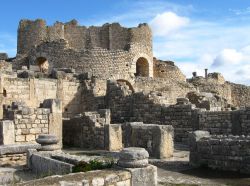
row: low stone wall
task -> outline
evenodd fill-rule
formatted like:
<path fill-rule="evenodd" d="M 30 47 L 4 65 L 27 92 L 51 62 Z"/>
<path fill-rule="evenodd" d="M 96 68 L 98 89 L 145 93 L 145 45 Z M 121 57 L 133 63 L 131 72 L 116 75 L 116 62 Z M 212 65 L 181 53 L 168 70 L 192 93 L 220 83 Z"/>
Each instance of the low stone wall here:
<path fill-rule="evenodd" d="M 215 169 L 223 170 L 228 171 L 236 171 L 244 173 L 250 174 L 250 158 L 249 160 L 250 154 L 249 150 L 250 148 L 250 136 L 225 136 L 217 135 L 210 136 L 209 132 L 205 131 L 197 131 L 190 134 L 190 164 L 196 167 L 205 166 Z"/>
<path fill-rule="evenodd" d="M 123 130 L 123 142 L 125 147 L 142 147 L 146 149 L 151 157 L 160 158 L 168 158 L 172 156 L 173 154 L 173 130 L 174 130 L 172 126 L 167 126 L 151 124 L 144 124 L 141 122 L 135 122 L 131 123 L 127 123 L 122 126 Z"/>
<path fill-rule="evenodd" d="M 67 174 L 72 172 L 73 165 L 71 164 L 60 161 L 53 159 L 48 156 L 44 155 L 40 153 L 32 153 L 29 159 L 30 163 L 30 167 L 34 173 L 38 174 L 37 175 L 42 177 L 50 175 L 58 175 Z"/>
<path fill-rule="evenodd" d="M 98 170 L 96 171 L 85 172 L 71 174 L 60 176 L 53 176 L 35 180 L 22 183 L 18 184 L 19 186 L 23 186 L 44 185 L 54 185 L 63 186 L 76 185 L 89 186 L 87 185 L 98 186 L 110 185 L 119 186 L 132 186 L 131 181 L 131 173 L 125 170 Z"/>

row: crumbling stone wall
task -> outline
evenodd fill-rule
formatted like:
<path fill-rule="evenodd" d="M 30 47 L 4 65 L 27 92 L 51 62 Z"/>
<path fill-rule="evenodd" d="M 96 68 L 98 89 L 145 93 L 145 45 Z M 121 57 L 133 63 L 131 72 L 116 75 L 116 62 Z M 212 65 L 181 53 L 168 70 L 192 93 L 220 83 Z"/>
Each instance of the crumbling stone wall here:
<path fill-rule="evenodd" d="M 107 106 L 111 111 L 111 119 L 112 123 L 122 123 L 127 121 L 142 122 L 146 124 L 152 123 L 156 124 L 165 125 L 172 125 L 174 128 L 175 140 L 177 141 L 186 143 L 188 138 L 188 131 L 193 131 L 197 127 L 198 119 L 195 115 L 196 111 L 193 109 L 192 105 L 167 105 L 165 101 L 167 99 L 163 96 L 153 93 L 149 94 L 140 92 L 132 94 L 132 92 L 126 84 L 120 85 L 113 81 L 109 81 L 108 84 L 106 100 L 107 100 Z"/>
<path fill-rule="evenodd" d="M 192 91 L 196 91 L 195 87 L 193 85 L 181 80 L 180 82 L 177 78 L 173 79 L 169 78 L 152 78 L 140 77 L 136 77 L 135 82 L 134 81 L 133 86 L 136 92 L 142 92 L 140 91 L 149 92 L 153 91 L 158 92 L 165 97 L 168 104 L 176 104 L 176 99 L 180 97 L 185 97 L 188 92 Z"/>
<path fill-rule="evenodd" d="M 242 106 L 250 106 L 250 87 L 248 86 L 238 84 L 234 84 L 234 83 L 229 82 L 226 84 L 230 85 L 231 89 L 232 104 L 239 107 Z"/>
<path fill-rule="evenodd" d="M 188 81 L 194 85 L 200 92 L 206 92 L 216 94 L 221 96 L 224 98 L 230 103 L 232 102 L 232 98 L 231 89 L 230 85 L 226 83 L 222 84 L 217 81 L 216 79 L 210 78 L 197 77 L 195 78 L 189 79 Z"/>
<path fill-rule="evenodd" d="M 174 63 L 175 62 L 169 61 L 165 61 L 159 60 L 155 58 L 153 59 L 154 65 L 154 78 L 158 78 L 175 79 L 175 80 L 178 79 L 180 81 L 186 81 L 186 77 L 185 76 L 180 70 Z"/>
<path fill-rule="evenodd" d="M 203 166 L 207 166 L 214 169 L 218 169 L 228 171 L 236 171 L 249 174 L 250 173 L 250 169 L 249 156 L 250 154 L 248 149 L 250 148 L 250 138 L 245 136 L 209 136 L 209 133 L 204 136 L 197 134 L 203 131 L 196 131 L 195 133 L 190 135 L 190 164 L 196 167 Z"/>
<path fill-rule="evenodd" d="M 104 137 L 105 124 L 110 124 L 110 114 L 108 110 L 99 110 L 99 112 L 84 112 L 83 115 L 84 116 L 72 118 L 69 120 L 64 120 L 63 123 L 63 144 L 67 146 L 76 147 L 86 148 L 103 149 L 105 148 L 105 144 Z"/>
<path fill-rule="evenodd" d="M 57 22 L 52 26 L 46 26 L 46 22 L 43 20 L 37 20 L 33 21 L 27 20 L 21 20 L 19 25 L 18 34 L 18 52 L 19 56 L 28 56 L 27 65 L 35 65 L 37 58 L 42 57 L 48 60 L 50 70 L 53 68 L 71 67 L 75 68 L 78 72 L 90 72 L 95 76 L 106 79 L 110 78 L 117 79 L 128 79 L 136 73 L 136 63 L 139 58 L 142 57 L 146 59 L 148 64 L 148 76 L 152 77 L 153 75 L 152 32 L 147 24 L 141 24 L 137 27 L 133 28 L 127 28 L 121 27 L 118 23 L 110 24 L 106 24 L 101 27 L 96 27 L 92 26 L 88 28 L 83 26 L 79 26 L 75 20 L 65 24 Z"/>

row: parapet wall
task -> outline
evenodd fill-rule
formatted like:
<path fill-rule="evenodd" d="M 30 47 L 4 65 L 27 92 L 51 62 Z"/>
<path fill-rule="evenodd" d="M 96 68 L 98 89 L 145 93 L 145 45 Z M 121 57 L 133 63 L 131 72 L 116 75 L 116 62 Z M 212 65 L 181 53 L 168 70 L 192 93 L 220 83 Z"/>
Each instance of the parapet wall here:
<path fill-rule="evenodd" d="M 18 54 L 28 53 L 32 47 L 40 45 L 43 42 L 50 42 L 62 39 L 65 39 L 68 43 L 70 47 L 78 50 L 82 50 L 88 48 L 93 48 L 97 47 L 112 50 L 128 50 L 131 43 L 141 43 L 150 47 L 152 46 L 151 32 L 149 26 L 145 24 L 142 24 L 137 27 L 133 28 L 124 28 L 118 23 L 109 24 L 105 24 L 100 27 L 93 26 L 87 27 L 78 25 L 77 21 L 73 20 L 67 23 L 56 22 L 53 26 L 47 26 L 46 21 L 44 20 L 38 19 L 34 21 L 30 20 L 21 20 L 19 24 L 18 31 Z"/>

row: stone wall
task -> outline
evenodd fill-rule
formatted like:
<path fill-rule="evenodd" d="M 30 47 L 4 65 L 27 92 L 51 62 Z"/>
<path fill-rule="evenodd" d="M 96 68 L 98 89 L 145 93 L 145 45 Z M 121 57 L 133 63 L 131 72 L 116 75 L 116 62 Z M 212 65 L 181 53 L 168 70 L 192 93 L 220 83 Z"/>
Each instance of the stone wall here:
<path fill-rule="evenodd" d="M 236 171 L 249 174 L 250 172 L 250 165 L 249 160 L 250 152 L 249 154 L 250 142 L 250 138 L 243 136 L 209 136 L 209 133 L 205 133 L 202 131 L 197 131 L 190 135 L 190 164 L 196 167 L 203 166 L 207 166 L 213 169 L 218 169 L 228 171 Z"/>
<path fill-rule="evenodd" d="M 63 117 L 71 117 L 81 112 L 82 104 L 81 105 L 82 97 L 82 84 L 77 80 L 48 79 L 26 78 L 6 77 L 2 74 L 0 84 L 0 88 L 2 100 L 2 105 L 9 105 L 13 102 L 26 102 L 27 106 L 34 107 L 39 107 L 42 102 L 46 99 L 54 99 L 58 98 L 62 100 L 63 108 Z"/>
<path fill-rule="evenodd" d="M 156 92 L 147 93 L 139 92 L 133 93 L 129 86 L 125 84 L 118 84 L 111 80 L 108 84 L 106 100 L 107 102 L 107 106 L 111 111 L 111 119 L 112 123 L 121 123 L 129 121 L 140 122 L 144 122 L 145 124 L 152 123 L 163 125 L 172 125 L 174 128 L 174 133 L 175 141 L 180 142 L 187 143 L 188 139 L 188 131 L 199 130 L 207 130 L 213 134 L 233 134 L 242 135 L 240 134 L 248 135 L 250 131 L 249 107 L 236 111 L 226 111 L 218 112 L 205 111 L 201 109 L 196 109 L 194 105 L 188 104 L 167 105 L 166 101 L 166 97 Z"/>
<path fill-rule="evenodd" d="M 153 157 L 161 159 L 172 157 L 173 153 L 173 127 L 171 126 L 164 126 L 152 124 L 146 124 L 146 125 L 141 122 L 134 122 L 130 123 L 127 123 L 122 125 L 123 131 L 123 139 L 124 147 L 141 147 L 146 149 L 151 157 Z"/>
<path fill-rule="evenodd" d="M 250 87 L 248 86 L 237 84 L 232 83 L 228 82 L 227 84 L 229 84 L 231 88 L 231 94 L 232 100 L 232 104 L 239 107 L 242 106 L 250 106 Z"/>
<path fill-rule="evenodd" d="M 148 64 L 148 77 L 153 77 L 153 65 L 152 42 L 152 34 L 148 24 L 141 24 L 137 27 L 133 28 L 127 28 L 121 27 L 118 23 L 110 24 L 106 24 L 101 27 L 96 27 L 92 26 L 88 28 L 83 26 L 79 26 L 75 20 L 65 24 L 57 22 L 52 26 L 46 26 L 46 22 L 43 20 L 37 20 L 33 21 L 27 20 L 21 20 L 18 29 L 18 54 L 23 56 L 27 55 L 26 66 L 37 65 L 36 58 L 43 57 L 49 62 L 49 69 L 66 67 L 67 68 L 73 67 L 79 72 L 89 72 L 100 78 L 106 79 L 110 78 L 117 79 L 128 79 L 136 73 L 136 63 L 139 58 L 144 58 Z"/>
<path fill-rule="evenodd" d="M 50 109 L 44 108 L 35 108 L 23 107 L 23 108 L 5 111 L 7 112 L 6 116 L 8 120 L 13 120 L 14 122 L 15 139 L 15 143 L 35 142 L 35 140 L 38 136 L 40 134 L 48 134 L 49 132 L 49 119 Z"/>
<path fill-rule="evenodd" d="M 134 84 L 133 82 L 133 86 L 136 92 L 140 92 L 143 91 L 148 93 L 154 91 L 159 93 L 165 97 L 168 104 L 176 104 L 176 99 L 180 97 L 186 97 L 187 93 L 191 91 L 196 91 L 195 87 L 192 84 L 188 83 L 181 79 L 180 80 L 176 77 L 175 79 L 173 74 L 173 78 L 154 78 L 138 77 L 136 78 Z"/>
<path fill-rule="evenodd" d="M 1 131 L 0 129 L 0 134 L 1 144 L 6 145 L 20 143 L 28 143 L 26 142 L 34 143 L 37 138 L 39 134 L 52 134 L 56 136 L 59 140 L 59 144 L 62 145 L 62 108 L 60 100 L 52 99 L 48 99 L 43 101 L 43 107 L 35 108 L 29 107 L 22 103 L 14 103 L 10 106 L 9 106 L 4 109 L 3 120 L 0 125 Z"/>
<path fill-rule="evenodd" d="M 86 48 L 93 48 L 98 47 L 102 48 L 118 50 L 122 50 L 129 49 L 128 43 L 138 43 L 151 44 L 151 33 L 148 35 L 142 35 L 142 32 L 150 32 L 149 28 L 146 24 L 142 24 L 135 28 L 124 28 L 118 23 L 109 24 L 105 24 L 100 27 L 93 26 L 87 27 L 78 25 L 77 21 L 73 20 L 67 23 L 63 23 L 57 22 L 51 26 L 46 26 L 46 21 L 39 19 L 34 21 L 30 20 L 21 20 L 19 24 L 18 31 L 18 53 L 22 54 L 28 52 L 33 46 L 38 45 L 45 41 L 49 42 L 54 41 L 61 39 L 64 39 L 68 41 L 70 47 L 80 50 Z"/>
<path fill-rule="evenodd" d="M 111 110 L 111 123 L 122 123 L 127 121 L 142 122 L 146 124 L 152 123 L 156 124 L 165 125 L 173 125 L 174 129 L 175 140 L 181 142 L 187 142 L 188 135 L 188 131 L 193 131 L 197 126 L 197 116 L 195 116 L 195 111 L 192 105 L 170 105 L 170 106 L 166 104 L 166 97 L 156 93 L 145 93 L 141 92 L 133 93 L 126 84 L 120 85 L 113 81 L 108 83 L 107 94 L 106 99 L 107 103 L 107 107 Z"/>
<path fill-rule="evenodd" d="M 159 60 L 155 58 L 154 59 L 154 78 L 159 78 L 174 79 L 174 80 L 178 79 L 180 81 L 186 81 L 186 77 L 185 76 L 180 70 L 174 63 L 175 62 L 169 61 L 165 61 Z"/>
<path fill-rule="evenodd" d="M 99 110 L 99 112 L 84 112 L 83 115 L 84 116 L 72 118 L 69 120 L 64 120 L 63 123 L 63 144 L 66 146 L 86 148 L 103 149 L 105 148 L 105 144 L 104 135 L 105 129 L 104 125 L 109 124 L 110 124 L 110 115 L 109 110 Z"/>
<path fill-rule="evenodd" d="M 232 127 L 233 123 L 232 118 L 232 112 L 226 111 L 221 111 L 219 112 L 200 112 L 199 115 L 199 129 L 202 130 L 208 131 L 212 134 L 232 134 Z"/>
<path fill-rule="evenodd" d="M 217 79 L 212 78 L 194 77 L 196 78 L 189 79 L 188 82 L 192 83 L 196 88 L 198 90 L 201 92 L 206 92 L 216 94 L 221 96 L 226 99 L 230 103 L 232 102 L 231 87 L 229 84 L 225 83 L 221 84 Z"/>

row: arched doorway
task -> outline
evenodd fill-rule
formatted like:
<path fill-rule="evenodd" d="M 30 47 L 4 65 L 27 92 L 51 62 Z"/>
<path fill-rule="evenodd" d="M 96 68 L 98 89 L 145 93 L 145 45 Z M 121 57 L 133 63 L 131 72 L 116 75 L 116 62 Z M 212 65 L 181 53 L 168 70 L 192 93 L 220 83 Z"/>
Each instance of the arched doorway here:
<path fill-rule="evenodd" d="M 45 73 L 48 72 L 49 66 L 48 60 L 44 57 L 38 57 L 35 62 L 35 65 L 36 63 L 39 67 L 40 71 L 41 72 Z"/>
<path fill-rule="evenodd" d="M 136 65 L 136 72 L 135 76 L 137 76 L 148 77 L 149 75 L 149 64 L 146 58 L 142 57 L 141 57 L 137 60 Z"/>
<path fill-rule="evenodd" d="M 129 81 L 122 79 L 118 79 L 117 82 L 118 84 L 125 83 L 129 88 L 132 92 L 133 94 L 135 91 L 133 87 Z"/>

